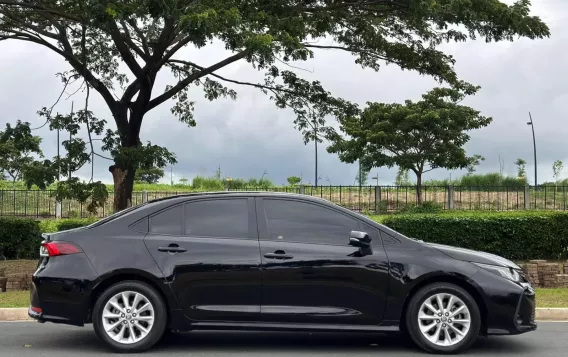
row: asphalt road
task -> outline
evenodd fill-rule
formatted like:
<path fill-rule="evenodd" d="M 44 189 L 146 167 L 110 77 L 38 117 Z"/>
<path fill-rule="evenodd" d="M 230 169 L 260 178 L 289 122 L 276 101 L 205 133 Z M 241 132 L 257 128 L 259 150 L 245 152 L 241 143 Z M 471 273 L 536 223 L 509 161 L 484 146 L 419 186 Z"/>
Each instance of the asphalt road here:
<path fill-rule="evenodd" d="M 194 357 L 201 356 L 299 356 L 353 357 L 374 356 L 396 357 L 427 356 L 397 335 L 387 335 L 283 333 L 219 332 L 190 332 L 192 333 L 177 334 L 161 342 L 155 348 L 145 355 Z M 31 322 L 0 323 L 0 357 L 13 356 L 23 357 L 32 356 L 59 357 L 93 355 L 110 355 L 96 337 L 91 326 L 80 328 Z M 568 323 L 547 323 L 541 322 L 536 332 L 518 336 L 481 338 L 466 356 L 493 356 L 506 357 L 537 356 L 541 357 L 554 356 L 566 356 L 568 352 Z"/>

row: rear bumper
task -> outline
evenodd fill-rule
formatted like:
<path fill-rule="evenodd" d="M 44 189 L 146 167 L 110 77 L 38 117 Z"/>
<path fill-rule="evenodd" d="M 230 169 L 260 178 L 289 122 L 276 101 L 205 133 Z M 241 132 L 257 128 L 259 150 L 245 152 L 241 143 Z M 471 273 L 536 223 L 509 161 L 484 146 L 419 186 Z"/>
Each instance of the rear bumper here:
<path fill-rule="evenodd" d="M 33 276 L 30 288 L 30 307 L 28 311 L 28 316 L 41 322 L 49 322 L 83 326 L 87 319 L 90 303 L 90 294 L 92 283 L 97 277 L 90 263 L 84 254 L 76 254 L 51 258 L 49 262 L 42 262 Z"/>

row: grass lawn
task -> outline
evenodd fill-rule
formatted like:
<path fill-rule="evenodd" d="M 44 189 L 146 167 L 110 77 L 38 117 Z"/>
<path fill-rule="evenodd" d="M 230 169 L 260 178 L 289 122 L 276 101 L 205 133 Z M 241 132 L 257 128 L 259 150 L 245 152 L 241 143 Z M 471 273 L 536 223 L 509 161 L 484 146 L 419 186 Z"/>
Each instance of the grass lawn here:
<path fill-rule="evenodd" d="M 0 308 L 9 308 L 28 307 L 30 302 L 30 291 L 12 291 L 4 293 L 0 292 Z"/>
<path fill-rule="evenodd" d="M 547 308 L 551 307 L 556 308 L 568 308 L 568 288 L 548 289 L 537 288 L 537 307 L 543 308 Z M 13 291 L 15 292 L 0 293 L 0 308 L 29 307 L 29 291 Z"/>

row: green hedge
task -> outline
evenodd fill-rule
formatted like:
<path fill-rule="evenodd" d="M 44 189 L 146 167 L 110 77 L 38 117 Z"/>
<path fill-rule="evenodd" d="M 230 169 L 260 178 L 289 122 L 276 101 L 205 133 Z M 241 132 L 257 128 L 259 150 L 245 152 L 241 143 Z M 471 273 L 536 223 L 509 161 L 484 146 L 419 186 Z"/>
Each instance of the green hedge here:
<path fill-rule="evenodd" d="M 63 219 L 55 220 L 57 219 L 47 220 L 43 220 L 38 223 L 42 232 L 46 233 L 50 233 L 62 231 L 82 227 L 88 225 L 96 221 L 96 219 L 87 219 Z"/>
<path fill-rule="evenodd" d="M 51 233 L 84 226 L 95 221 L 92 219 L 73 219 L 47 220 L 37 221 L 32 219 L 16 218 L 9 218 L 0 217 L 0 259 L 33 259 L 38 258 L 39 252 L 39 245 L 41 241 L 41 233 Z"/>
<path fill-rule="evenodd" d="M 0 218 L 0 254 L 6 259 L 28 259 L 37 257 L 39 250 L 40 237 L 41 233 L 38 222 L 29 219 L 11 218 Z"/>
<path fill-rule="evenodd" d="M 455 212 L 439 214 L 396 215 L 378 218 L 374 217 L 377 221 L 407 236 L 430 242 L 450 245 L 493 253 L 514 260 L 543 259 L 568 259 L 568 212 L 532 211 L 519 211 L 517 212 Z"/>

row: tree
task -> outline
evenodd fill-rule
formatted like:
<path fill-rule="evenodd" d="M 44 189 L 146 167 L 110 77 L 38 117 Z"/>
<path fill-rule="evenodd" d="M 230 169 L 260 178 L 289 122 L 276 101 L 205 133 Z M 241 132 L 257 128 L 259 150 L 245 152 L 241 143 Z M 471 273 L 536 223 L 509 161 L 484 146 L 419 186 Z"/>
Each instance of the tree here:
<path fill-rule="evenodd" d="M 296 176 L 292 176 L 287 178 L 287 182 L 288 182 L 290 186 L 294 186 L 298 185 L 301 181 L 301 178 Z"/>
<path fill-rule="evenodd" d="M 360 115 L 340 118 L 341 130 L 347 137 L 336 135 L 327 150 L 332 153 L 338 153 L 341 161 L 351 163 L 359 159 L 364 168 L 388 166 L 392 167 L 396 165 L 403 170 L 410 170 L 416 175 L 417 185 L 416 191 L 418 204 L 422 202 L 422 180 L 423 174 L 437 168 L 456 169 L 466 168 L 477 160 L 478 156 L 468 157 L 463 147 L 471 138 L 466 132 L 490 125 L 492 118 L 481 116 L 479 112 L 469 107 L 458 104 L 467 95 L 475 94 L 480 88 L 461 82 L 460 89 L 452 88 L 435 88 L 422 96 L 422 100 L 415 102 L 408 100 L 403 104 L 368 103 Z"/>
<path fill-rule="evenodd" d="M 397 175 L 395 181 L 395 185 L 398 186 L 408 186 L 412 183 L 410 183 L 409 174 L 409 170 L 401 167 L 399 167 L 397 173 Z"/>
<path fill-rule="evenodd" d="M 140 182 L 142 182 L 150 184 L 154 184 L 158 183 L 159 180 L 164 177 L 164 170 L 160 168 L 152 167 L 154 168 L 144 169 L 140 169 L 136 170 L 135 179 L 135 181 Z"/>
<path fill-rule="evenodd" d="M 526 162 L 524 159 L 518 158 L 515 162 L 514 164 L 517 166 L 517 176 L 518 178 L 522 178 L 526 177 Z"/>
<path fill-rule="evenodd" d="M 184 177 L 183 177 L 179 179 L 180 184 L 185 185 L 187 185 L 188 181 L 188 179 Z"/>
<path fill-rule="evenodd" d="M 106 130 L 106 140 L 113 143 L 111 172 L 114 179 L 114 210 L 125 209 L 131 198 L 136 169 L 141 166 L 140 160 L 157 161 L 161 152 L 174 157 L 163 148 L 142 145 L 140 131 L 146 113 L 171 99 L 175 101 L 171 112 L 189 126 L 197 125 L 193 115 L 194 102 L 188 92 L 190 86 L 200 86 L 209 101 L 224 97 L 236 98 L 236 91 L 226 86 L 251 86 L 269 95 L 279 108 L 290 108 L 296 115 L 295 125 L 300 128 L 327 116 L 352 115 L 357 109 L 355 105 L 333 96 L 317 81 L 308 81 L 298 76 L 289 62 L 307 60 L 327 50 L 344 51 L 353 55 L 358 65 L 376 70 L 385 62 L 451 83 L 455 83 L 454 59 L 437 48 L 441 43 L 451 41 L 460 42 L 479 36 L 488 41 L 511 41 L 519 36 L 535 39 L 549 36 L 549 29 L 539 18 L 530 15 L 529 0 L 521 0 L 510 6 L 498 0 L 459 1 L 401 0 L 300 1 L 276 0 L 271 1 L 211 0 L 194 1 L 176 0 L 111 0 L 86 2 L 77 0 L 0 0 L 0 40 L 17 40 L 45 47 L 63 58 L 72 69 L 64 74 L 64 84 L 81 79 L 82 85 L 98 92 L 111 111 L 117 130 Z M 218 70 L 237 62 L 245 62 L 266 75 L 263 82 L 241 80 L 220 75 Z M 223 45 L 227 55 L 205 64 L 199 64 L 183 55 L 181 50 L 187 47 L 200 49 L 212 43 Z M 168 68 L 177 79 L 162 91 L 156 85 L 157 74 Z"/>
<path fill-rule="evenodd" d="M 0 172 L 8 174 L 14 183 L 22 179 L 22 175 L 36 160 L 35 156 L 44 157 L 40 147 L 41 141 L 41 137 L 32 135 L 30 123 L 18 121 L 14 127 L 8 123 L 5 130 L 0 132 Z"/>
<path fill-rule="evenodd" d="M 355 182 L 357 186 L 364 186 L 368 184 L 368 176 L 370 172 L 371 168 L 370 168 L 359 166 L 359 169 L 356 175 Z"/>
<path fill-rule="evenodd" d="M 563 162 L 559 160 L 556 160 L 553 164 L 552 168 L 553 170 L 553 175 L 555 179 L 555 182 L 558 182 L 562 171 L 563 169 Z"/>
<path fill-rule="evenodd" d="M 476 167 L 479 166 L 481 161 L 485 161 L 485 159 L 483 156 L 479 155 L 475 155 L 473 156 L 472 156 L 469 163 L 466 168 L 467 170 L 467 175 L 471 175 L 470 176 L 474 173 L 475 173 Z"/>

